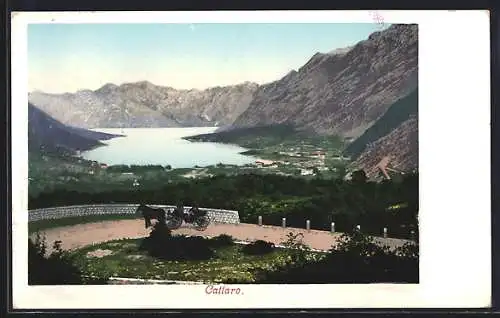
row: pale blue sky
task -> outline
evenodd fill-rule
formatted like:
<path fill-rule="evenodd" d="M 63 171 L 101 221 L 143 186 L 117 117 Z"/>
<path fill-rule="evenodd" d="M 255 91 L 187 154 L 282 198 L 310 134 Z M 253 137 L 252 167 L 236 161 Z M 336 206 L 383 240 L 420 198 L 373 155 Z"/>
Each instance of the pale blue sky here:
<path fill-rule="evenodd" d="M 163 85 L 181 89 L 200 88 L 228 85 L 249 81 L 264 83 L 279 79 L 292 69 L 299 69 L 315 52 L 327 52 L 356 43 L 367 38 L 370 34 L 381 29 L 381 25 L 364 23 L 348 24 L 286 24 L 30 24 L 28 30 L 29 91 L 40 90 L 53 93 L 72 92 L 82 89 L 96 89 L 109 82 L 117 84 L 146 80 L 158 85 Z"/>

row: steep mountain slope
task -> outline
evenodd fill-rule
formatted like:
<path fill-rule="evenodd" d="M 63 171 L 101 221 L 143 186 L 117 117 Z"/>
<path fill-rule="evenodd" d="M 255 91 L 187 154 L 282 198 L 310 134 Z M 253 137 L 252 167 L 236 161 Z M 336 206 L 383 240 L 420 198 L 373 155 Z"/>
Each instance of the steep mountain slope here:
<path fill-rule="evenodd" d="M 58 152 L 62 151 L 72 153 L 77 150 L 88 150 L 104 144 L 99 140 L 105 140 L 116 137 L 118 135 L 105 134 L 67 126 L 54 119 L 31 104 L 28 104 L 28 147 L 30 152 L 35 151 Z"/>
<path fill-rule="evenodd" d="M 178 90 L 168 87 L 157 86 L 145 81 L 134 83 L 129 83 L 118 86 L 113 84 L 107 84 L 95 91 L 83 90 L 73 94 L 48 94 L 41 92 L 34 92 L 29 94 L 29 101 L 64 124 L 85 128 L 107 127 L 111 128 L 130 127 L 167 127 L 200 126 L 229 125 L 247 108 L 258 85 L 253 83 L 245 83 L 238 85 L 223 87 L 216 87 L 204 90 Z"/>
<path fill-rule="evenodd" d="M 412 115 L 388 134 L 368 146 L 352 164 L 357 169 L 363 169 L 369 178 L 379 178 L 379 171 L 377 164 L 386 157 L 388 161 L 388 167 L 404 171 L 409 171 L 418 168 L 418 121 L 416 115 Z"/>
<path fill-rule="evenodd" d="M 345 137 L 358 137 L 378 119 L 395 101 L 413 91 L 418 83 L 418 25 L 393 25 L 387 29 L 371 34 L 368 39 L 360 42 L 350 49 L 325 54 L 317 53 L 300 70 L 291 72 L 280 80 L 262 86 L 254 93 L 254 98 L 247 109 L 239 116 L 231 127 L 236 128 L 285 123 L 312 129 L 321 134 L 339 134 Z"/>
<path fill-rule="evenodd" d="M 390 107 L 379 120 L 369 128 L 357 139 L 348 145 L 348 146 L 343 153 L 353 159 L 357 159 L 366 148 L 372 143 L 387 135 L 388 134 L 402 123 L 410 118 L 410 116 L 418 114 L 418 88 L 408 95 L 402 98 L 390 106 Z"/>

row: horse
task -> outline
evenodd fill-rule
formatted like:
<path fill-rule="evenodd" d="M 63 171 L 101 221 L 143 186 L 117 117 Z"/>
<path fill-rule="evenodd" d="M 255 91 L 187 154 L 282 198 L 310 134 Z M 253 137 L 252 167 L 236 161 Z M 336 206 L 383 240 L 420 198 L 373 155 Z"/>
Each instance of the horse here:
<path fill-rule="evenodd" d="M 136 211 L 136 214 L 141 214 L 145 221 L 145 228 L 147 228 L 151 226 L 151 220 L 154 219 L 158 220 L 158 222 L 166 223 L 166 213 L 164 209 L 160 208 L 152 208 L 143 204 L 140 204 Z"/>

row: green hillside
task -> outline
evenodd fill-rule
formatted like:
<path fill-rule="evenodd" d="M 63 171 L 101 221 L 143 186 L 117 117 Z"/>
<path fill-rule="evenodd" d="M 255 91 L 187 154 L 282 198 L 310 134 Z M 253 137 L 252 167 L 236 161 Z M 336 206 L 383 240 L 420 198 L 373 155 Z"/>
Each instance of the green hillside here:
<path fill-rule="evenodd" d="M 381 118 L 372 126 L 368 129 L 358 138 L 350 144 L 347 147 L 344 152 L 345 155 L 350 156 L 354 160 L 360 155 L 369 144 L 385 136 L 407 119 L 412 115 L 416 115 L 418 112 L 418 88 L 417 88 L 405 97 L 402 98 L 393 104 L 391 106 Z"/>

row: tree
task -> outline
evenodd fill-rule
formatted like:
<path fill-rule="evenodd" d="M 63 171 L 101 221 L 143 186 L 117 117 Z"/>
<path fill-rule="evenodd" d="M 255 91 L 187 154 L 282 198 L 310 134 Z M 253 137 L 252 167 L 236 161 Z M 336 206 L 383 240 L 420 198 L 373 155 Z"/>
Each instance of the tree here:
<path fill-rule="evenodd" d="M 286 249 L 287 254 L 290 258 L 290 266 L 297 267 L 303 267 L 307 260 L 307 256 L 311 249 L 303 242 L 303 233 L 294 234 L 293 232 L 289 232 L 286 237 L 286 240 L 282 244 Z"/>
<path fill-rule="evenodd" d="M 337 178 L 339 180 L 344 180 L 347 174 L 347 170 L 345 166 L 334 166 L 330 168 L 330 170 L 336 172 Z"/>
<path fill-rule="evenodd" d="M 158 187 L 128 190 L 120 190 L 114 187 L 107 190 L 87 184 L 85 189 L 79 189 L 78 193 L 71 193 L 72 188 L 63 189 L 59 188 L 35 194 L 30 191 L 29 208 L 32 209 L 77 204 L 91 204 L 115 202 L 120 203 L 133 203 L 144 202 L 152 204 L 171 204 L 180 200 L 190 206 L 194 200 L 201 206 L 233 210 L 238 210 L 241 222 L 255 224 L 259 215 L 263 216 L 266 224 L 281 225 L 281 217 L 286 217 L 288 226 L 303 227 L 306 219 L 310 219 L 313 229 L 330 229 L 330 222 L 335 222 L 336 229 L 340 232 L 350 229 L 360 223 L 364 233 L 380 235 L 383 227 L 389 227 L 391 235 L 402 237 L 410 233 L 409 225 L 418 234 L 418 224 L 417 220 L 419 204 L 419 192 L 418 174 L 405 174 L 400 184 L 388 179 L 378 183 L 368 181 L 364 171 L 353 172 L 352 181 L 340 179 L 312 178 L 306 178 L 268 174 L 242 174 L 234 176 L 215 176 L 204 179 L 189 180 L 172 175 L 158 180 Z M 390 206 L 403 203 L 407 205 L 407 210 L 390 213 L 385 210 Z M 334 218 L 330 218 L 332 208 L 335 212 Z M 175 181 L 168 183 L 168 179 L 174 177 Z M 401 225 L 407 226 L 399 231 Z"/>
<path fill-rule="evenodd" d="M 364 170 L 357 170 L 352 173 L 352 183 L 355 184 L 363 184 L 367 182 L 367 178 L 366 174 Z"/>

